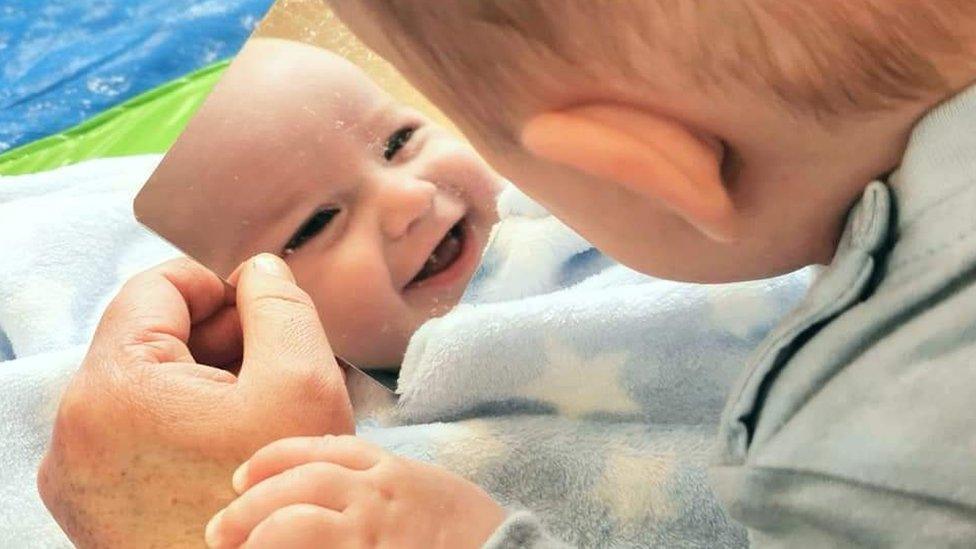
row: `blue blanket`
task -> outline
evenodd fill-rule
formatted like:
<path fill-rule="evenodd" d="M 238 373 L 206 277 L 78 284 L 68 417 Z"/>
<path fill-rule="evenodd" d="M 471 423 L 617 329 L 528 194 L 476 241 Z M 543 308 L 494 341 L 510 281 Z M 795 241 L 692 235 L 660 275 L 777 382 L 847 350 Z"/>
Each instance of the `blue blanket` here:
<path fill-rule="evenodd" d="M 712 494 L 705 474 L 711 442 L 727 393 L 747 357 L 774 324 L 801 299 L 812 276 L 806 271 L 770 280 L 711 286 L 676 283 L 647 277 L 612 262 L 512 187 L 498 200 L 501 218 L 481 267 L 460 306 L 442 318 L 427 322 L 413 337 L 399 377 L 397 420 L 406 426 L 363 433 L 395 451 L 442 464 L 474 480 L 510 507 L 534 510 L 553 533 L 571 544 L 588 547 L 739 547 L 747 545 L 744 529 L 729 519 Z"/>
<path fill-rule="evenodd" d="M 274 0 L 4 0 L 0 5 L 0 152 L 44 137 L 70 127 L 131 97 L 209 64 L 235 55 Z"/>
<path fill-rule="evenodd" d="M 727 518 L 708 487 L 704 466 L 725 394 L 748 354 L 773 323 L 803 295 L 809 276 L 804 272 L 774 280 L 719 286 L 687 285 L 653 279 L 616 265 L 552 217 L 511 188 L 498 201 L 503 220 L 495 230 L 484 261 L 462 304 L 445 317 L 426 323 L 411 341 L 397 387 L 401 396 L 391 425 L 362 424 L 359 433 L 398 453 L 437 463 L 476 481 L 507 506 L 533 509 L 556 536 L 582 546 L 743 547 L 745 531 Z M 130 200 L 160 160 L 158 156 L 97 160 L 37 175 L 0 178 L 0 361 L 0 415 L 0 541 L 11 547 L 64 547 L 67 541 L 45 511 L 34 488 L 34 474 L 49 433 L 61 390 L 78 364 L 102 309 L 126 277 L 176 254 L 174 249 L 134 223 Z"/>

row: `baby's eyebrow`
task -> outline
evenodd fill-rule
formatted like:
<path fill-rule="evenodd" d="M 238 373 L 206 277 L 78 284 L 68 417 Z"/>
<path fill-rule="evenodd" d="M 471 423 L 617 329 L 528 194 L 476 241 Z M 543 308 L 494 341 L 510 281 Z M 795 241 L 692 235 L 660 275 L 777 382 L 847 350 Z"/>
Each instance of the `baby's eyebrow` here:
<path fill-rule="evenodd" d="M 317 197 L 313 206 L 309 206 L 313 192 L 308 183 L 284 182 L 276 179 L 274 187 L 278 190 L 260 198 L 261 204 L 253 210 L 245 231 L 239 231 L 245 233 L 254 241 L 260 241 L 279 250 L 286 244 L 314 212 L 319 203 Z M 295 219 L 299 219 L 296 225 Z"/>
<path fill-rule="evenodd" d="M 396 103 L 391 100 L 384 100 L 366 110 L 357 122 L 351 125 L 346 121 L 346 128 L 366 128 L 368 133 L 374 133 L 376 129 L 383 126 L 392 117 L 395 112 Z"/>
<path fill-rule="evenodd" d="M 416 118 L 411 114 L 415 111 L 408 106 L 392 98 L 388 98 L 375 108 L 375 109 L 369 116 L 367 120 L 369 127 L 376 129 L 380 129 L 392 131 L 397 128 L 386 128 L 392 126 L 398 121 Z"/>

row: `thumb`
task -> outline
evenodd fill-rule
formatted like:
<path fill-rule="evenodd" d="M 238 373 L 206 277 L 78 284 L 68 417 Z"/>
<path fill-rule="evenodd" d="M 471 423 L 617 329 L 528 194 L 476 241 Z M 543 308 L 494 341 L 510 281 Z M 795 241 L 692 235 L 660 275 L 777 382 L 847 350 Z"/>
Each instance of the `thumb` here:
<path fill-rule="evenodd" d="M 256 384 L 264 390 L 304 383 L 310 380 L 342 383 L 342 378 L 313 302 L 306 292 L 298 287 L 290 270 L 284 261 L 272 254 L 260 254 L 247 262 L 237 271 L 237 290 L 236 301 L 240 316 L 243 339 L 243 361 L 239 379 L 246 385 Z"/>

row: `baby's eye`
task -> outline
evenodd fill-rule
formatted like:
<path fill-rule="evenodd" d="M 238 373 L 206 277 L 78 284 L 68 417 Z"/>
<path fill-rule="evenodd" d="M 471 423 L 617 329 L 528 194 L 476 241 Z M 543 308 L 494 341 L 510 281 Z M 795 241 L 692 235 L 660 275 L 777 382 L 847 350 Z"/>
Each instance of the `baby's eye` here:
<path fill-rule="evenodd" d="M 383 155 L 385 160 L 389 161 L 393 159 L 397 153 L 411 138 L 416 128 L 409 126 L 399 129 L 387 138 Z"/>
<path fill-rule="evenodd" d="M 283 250 L 284 255 L 288 255 L 293 253 L 304 244 L 313 238 L 323 230 L 341 210 L 335 207 L 326 207 L 318 210 L 307 220 L 305 221 L 286 244 Z"/>

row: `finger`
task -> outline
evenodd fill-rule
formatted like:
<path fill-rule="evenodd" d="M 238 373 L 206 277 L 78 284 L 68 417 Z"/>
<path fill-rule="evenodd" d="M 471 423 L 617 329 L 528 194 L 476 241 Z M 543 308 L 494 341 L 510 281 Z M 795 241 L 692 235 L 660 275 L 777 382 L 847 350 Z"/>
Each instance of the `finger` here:
<path fill-rule="evenodd" d="M 236 382 L 236 377 L 231 373 L 219 368 L 184 362 L 175 362 L 173 363 L 165 364 L 167 374 L 177 374 L 185 379 L 190 378 L 228 384 L 232 384 Z M 192 399 L 197 397 L 196 393 L 188 392 L 184 390 L 182 395 L 178 395 L 185 399 Z M 173 385 L 167 385 L 168 388 L 172 389 Z M 180 388 L 185 389 L 186 385 Z"/>
<path fill-rule="evenodd" d="M 310 297 L 296 285 L 293 276 L 284 261 L 270 254 L 262 254 L 250 260 L 240 271 L 237 289 L 237 305 L 240 315 L 244 346 L 244 359 L 240 377 L 242 384 L 260 387 L 265 394 L 284 383 L 301 383 L 312 378 L 341 384 L 341 377 L 316 309 Z"/>
<path fill-rule="evenodd" d="M 276 510 L 258 525 L 250 534 L 242 547 L 246 549 L 286 548 L 293 549 L 317 549 L 323 547 L 336 547 L 342 542 L 353 542 L 353 534 L 346 518 L 339 512 L 308 504 L 296 504 Z"/>
<path fill-rule="evenodd" d="M 368 470 L 378 463 L 385 454 L 385 450 L 354 436 L 337 436 L 327 435 L 323 437 L 295 437 L 278 440 L 260 449 L 247 461 L 238 468 L 233 477 L 233 487 L 240 494 L 266 479 L 304 463 L 315 461 L 329 462 L 353 470 Z"/>
<path fill-rule="evenodd" d="M 241 361 L 243 350 L 243 341 L 238 310 L 234 307 L 225 306 L 210 317 L 192 327 L 188 345 L 190 351 L 199 363 L 227 369 L 228 365 Z"/>
<path fill-rule="evenodd" d="M 276 510 L 293 504 L 311 504 L 340 512 L 346 508 L 356 492 L 359 482 L 354 471 L 327 462 L 313 462 L 303 464 L 268 479 L 256 485 L 214 516 L 206 530 L 206 540 L 211 547 L 237 547 L 246 540 L 249 533 Z"/>
<path fill-rule="evenodd" d="M 227 297 L 224 284 L 216 275 L 189 259 L 183 258 L 168 262 L 134 277 L 126 283 L 107 308 L 93 337 L 92 352 L 125 352 L 131 360 L 108 361 L 112 363 L 130 365 L 190 360 L 190 352 L 186 345 L 193 321 L 206 318 L 223 305 Z M 85 361 L 97 364 L 103 361 Z"/>

